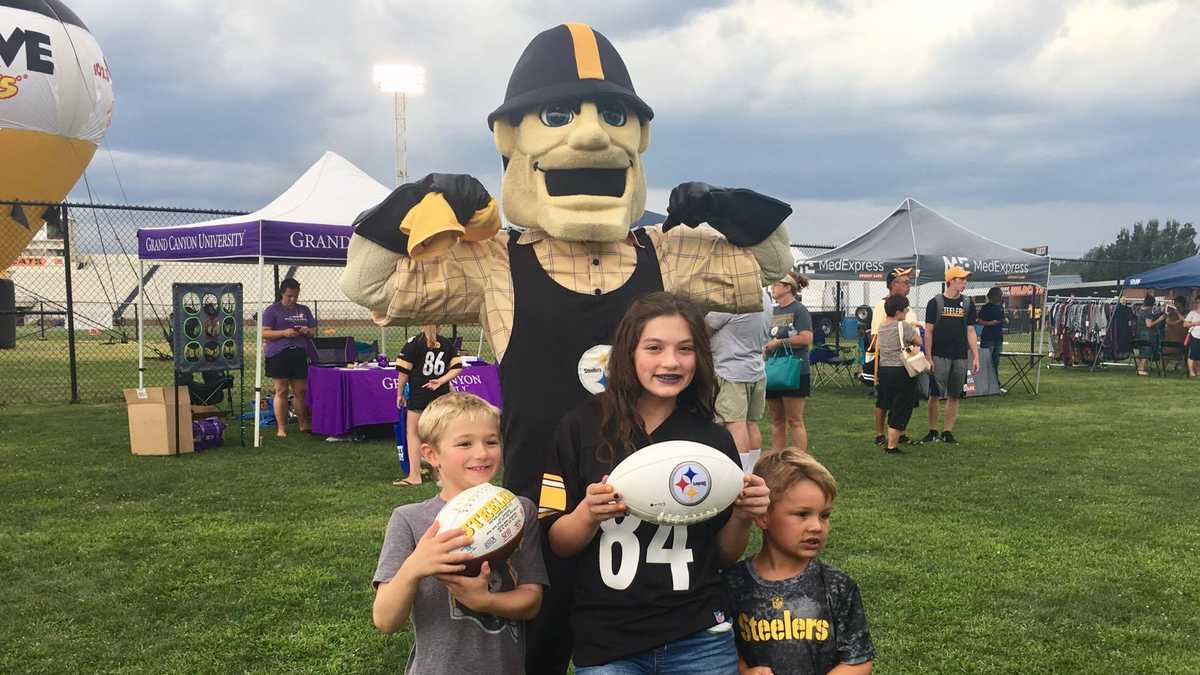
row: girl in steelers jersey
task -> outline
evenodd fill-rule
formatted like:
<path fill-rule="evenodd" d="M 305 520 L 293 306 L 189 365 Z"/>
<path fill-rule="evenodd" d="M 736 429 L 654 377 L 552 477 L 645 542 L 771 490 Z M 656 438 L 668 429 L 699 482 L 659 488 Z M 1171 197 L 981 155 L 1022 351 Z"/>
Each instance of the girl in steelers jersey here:
<path fill-rule="evenodd" d="M 407 447 L 412 458 L 416 458 L 420 442 L 417 436 L 417 425 L 421 412 L 435 399 L 451 391 L 449 382 L 458 375 L 462 367 L 455 340 L 438 334 L 438 325 L 426 325 L 421 327 L 421 332 L 411 338 L 402 348 L 396 362 L 398 372 L 397 387 L 397 407 L 406 408 L 406 425 Z M 421 484 L 421 461 L 409 461 L 409 475 L 393 482 L 397 486 L 412 486 Z M 409 395 L 405 398 L 404 391 L 406 382 L 409 387 Z"/>
<path fill-rule="evenodd" d="M 737 656 L 730 622 L 725 615 L 719 570 L 736 562 L 747 545 L 752 515 L 766 512 L 770 493 L 759 476 L 747 476 L 737 502 L 713 519 L 688 526 L 661 526 L 628 515 L 625 505 L 605 480 L 617 463 L 641 447 L 668 440 L 692 440 L 719 449 L 735 462 L 740 458 L 729 432 L 713 421 L 716 390 L 712 359 L 702 313 L 694 305 L 673 295 L 657 291 L 635 301 L 618 326 L 608 365 L 608 389 L 567 415 L 557 430 L 552 456 L 547 458 L 540 505 L 554 520 L 548 535 L 553 553 L 576 563 L 572 619 L 576 674 L 585 675 L 603 667 L 624 667 L 632 672 L 737 673 Z"/>

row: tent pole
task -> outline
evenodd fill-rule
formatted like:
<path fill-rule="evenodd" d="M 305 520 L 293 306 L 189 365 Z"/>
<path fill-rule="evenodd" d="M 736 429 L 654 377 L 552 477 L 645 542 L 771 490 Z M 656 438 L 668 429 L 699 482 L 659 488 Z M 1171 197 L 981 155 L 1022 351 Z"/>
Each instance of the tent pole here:
<path fill-rule="evenodd" d="M 253 445 L 256 449 L 261 445 L 261 410 L 262 388 L 263 350 L 263 270 L 264 260 L 260 250 L 257 267 L 258 285 L 256 302 L 257 310 L 257 321 L 256 352 L 254 400 L 254 436 Z M 276 424 L 281 423 L 277 419 Z"/>
<path fill-rule="evenodd" d="M 1039 333 L 1037 353 L 1042 354 L 1045 348 L 1046 299 L 1048 301 L 1049 293 L 1049 287 L 1052 264 L 1052 259 L 1047 255 L 1047 275 L 1044 290 L 1041 312 L 1039 318 Z M 1043 369 L 1040 360 L 1035 378 L 1035 394 L 1040 394 L 1040 376 Z M 1035 307 L 1037 298 L 1035 294 Z"/>
<path fill-rule="evenodd" d="M 138 360 L 138 391 L 145 390 L 144 375 L 145 370 L 144 363 L 144 332 L 143 328 L 144 314 L 144 263 L 139 257 L 139 272 L 138 293 L 137 316 Z"/>

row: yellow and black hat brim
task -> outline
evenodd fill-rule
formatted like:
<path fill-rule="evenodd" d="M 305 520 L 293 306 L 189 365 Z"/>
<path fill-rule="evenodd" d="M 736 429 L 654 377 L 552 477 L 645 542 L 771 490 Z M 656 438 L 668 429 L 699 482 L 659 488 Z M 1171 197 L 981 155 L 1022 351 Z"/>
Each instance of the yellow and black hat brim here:
<path fill-rule="evenodd" d="M 625 102 L 644 120 L 653 119 L 653 111 L 636 93 L 623 60 L 605 36 L 584 24 L 573 23 L 560 25 L 542 32 L 533 39 L 522 54 L 509 80 L 504 103 L 487 117 L 490 129 L 497 118 L 520 116 L 529 110 L 554 101 L 584 98 L 616 98 Z"/>

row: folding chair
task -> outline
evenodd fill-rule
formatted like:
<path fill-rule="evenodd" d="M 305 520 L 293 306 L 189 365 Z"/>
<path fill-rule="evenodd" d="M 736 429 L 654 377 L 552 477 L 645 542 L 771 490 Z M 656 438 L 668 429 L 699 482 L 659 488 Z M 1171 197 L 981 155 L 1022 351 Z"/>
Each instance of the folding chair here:
<path fill-rule="evenodd" d="M 1172 364 L 1172 371 L 1176 373 L 1182 372 L 1187 373 L 1187 347 L 1183 342 L 1177 341 L 1169 341 L 1165 340 L 1160 343 L 1160 355 L 1163 361 L 1163 369 L 1165 374 L 1165 368 L 1167 363 Z"/>
<path fill-rule="evenodd" d="M 812 347 L 810 351 L 810 364 L 812 368 L 812 384 L 814 388 L 827 384 L 840 387 L 846 385 L 855 386 L 858 381 L 855 374 L 855 370 L 858 365 L 856 350 L 853 346 L 838 346 L 826 344 L 820 344 Z"/>
<path fill-rule="evenodd" d="M 1149 368 L 1148 372 L 1152 372 L 1157 368 L 1161 377 L 1166 377 L 1165 361 L 1162 348 L 1163 344 L 1160 340 L 1152 356 L 1147 359 L 1149 362 Z M 1136 367 L 1139 353 L 1141 347 L 1153 346 L 1152 341 L 1135 338 L 1131 342 L 1131 353 L 1130 357 Z"/>
<path fill-rule="evenodd" d="M 192 405 L 215 405 L 225 400 L 225 392 L 229 391 L 229 401 L 232 405 L 232 392 L 234 380 L 227 371 L 206 371 L 202 373 L 202 381 L 196 381 L 193 373 L 178 373 L 176 385 L 187 385 L 190 400 Z"/>

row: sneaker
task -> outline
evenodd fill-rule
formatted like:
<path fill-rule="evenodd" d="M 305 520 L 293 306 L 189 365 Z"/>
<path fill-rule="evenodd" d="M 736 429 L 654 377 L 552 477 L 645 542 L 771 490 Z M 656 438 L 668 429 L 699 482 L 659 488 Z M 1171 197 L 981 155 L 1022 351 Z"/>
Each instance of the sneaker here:
<path fill-rule="evenodd" d="M 904 454 L 904 451 L 898 447 L 893 448 L 886 448 L 885 452 L 888 454 Z"/>
<path fill-rule="evenodd" d="M 905 434 L 901 434 L 898 439 L 898 445 L 910 445 L 914 444 L 911 438 Z"/>
<path fill-rule="evenodd" d="M 884 435 L 876 435 L 874 438 L 874 443 L 876 446 L 880 446 L 884 445 L 886 440 Z"/>
<path fill-rule="evenodd" d="M 940 440 L 937 430 L 932 429 L 922 438 L 915 443 L 919 445 L 937 442 Z"/>
<path fill-rule="evenodd" d="M 950 431 L 943 431 L 940 438 L 940 442 L 951 444 L 958 444 L 958 442 Z"/>

